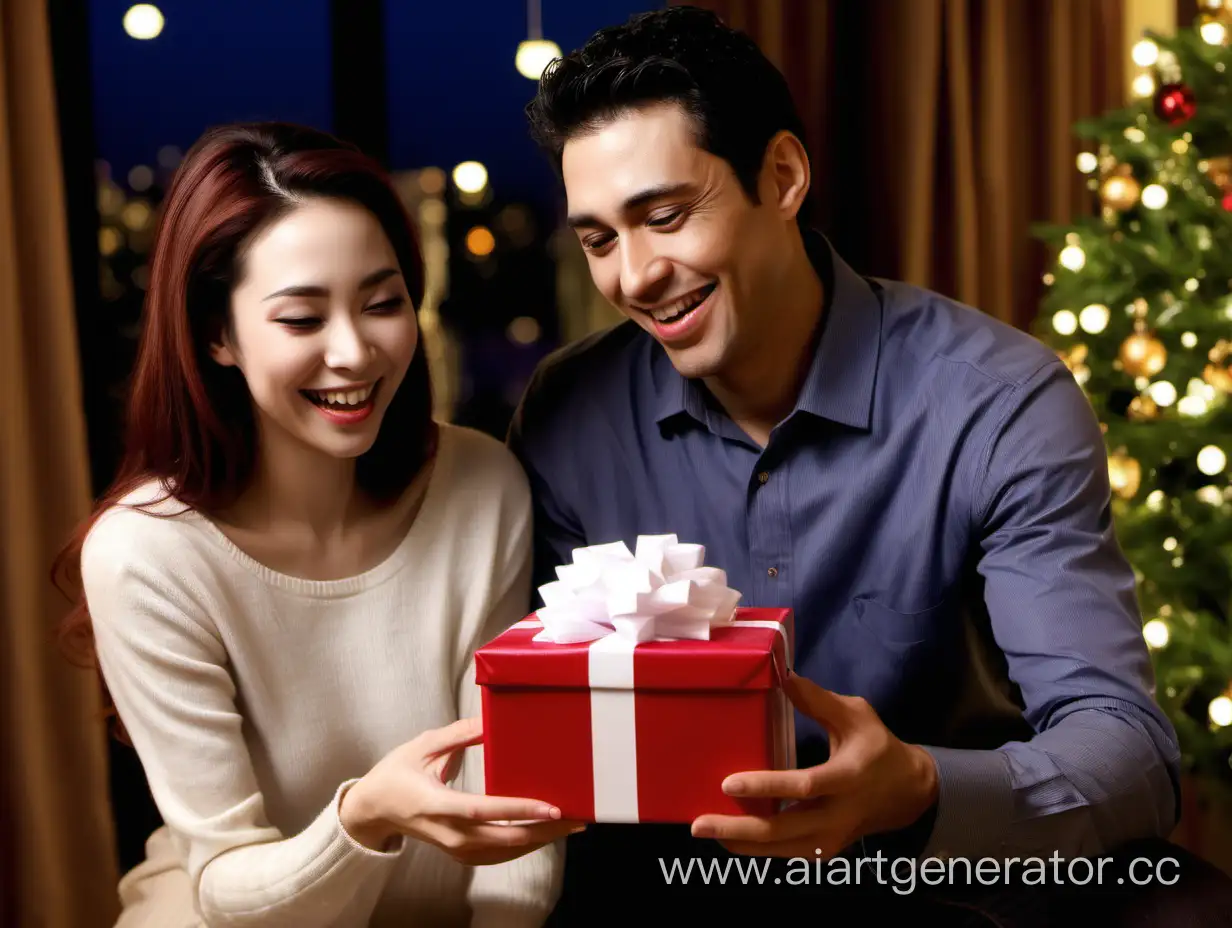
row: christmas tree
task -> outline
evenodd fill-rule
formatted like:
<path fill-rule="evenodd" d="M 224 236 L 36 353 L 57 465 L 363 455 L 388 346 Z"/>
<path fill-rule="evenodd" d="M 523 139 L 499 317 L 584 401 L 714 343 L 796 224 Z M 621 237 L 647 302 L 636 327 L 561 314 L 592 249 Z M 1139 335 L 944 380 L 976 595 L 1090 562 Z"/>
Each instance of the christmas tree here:
<path fill-rule="evenodd" d="M 1044 277 L 1046 291 L 1034 334 L 1057 351 L 1086 393 L 1102 425 L 1108 449 L 1116 532 L 1137 576 L 1144 635 L 1153 657 L 1158 699 L 1178 729 L 1186 771 L 1232 783 L 1232 467 L 1232 101 L 1232 19 L 1219 0 L 1207 0 L 1198 22 L 1171 37 L 1149 32 L 1133 47 L 1132 58 L 1141 70 L 1133 85 L 1134 104 L 1077 124 L 1074 131 L 1089 149 L 1076 159 L 1092 193 L 1092 213 L 1071 225 L 1037 228 L 1055 263 Z"/>

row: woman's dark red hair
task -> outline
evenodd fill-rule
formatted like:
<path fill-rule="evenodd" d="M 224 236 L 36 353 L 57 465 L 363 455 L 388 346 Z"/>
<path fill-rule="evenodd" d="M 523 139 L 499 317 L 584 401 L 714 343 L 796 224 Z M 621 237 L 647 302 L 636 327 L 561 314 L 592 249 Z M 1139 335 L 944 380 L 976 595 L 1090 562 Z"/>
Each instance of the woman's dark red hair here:
<path fill-rule="evenodd" d="M 421 254 L 410 220 L 384 169 L 351 145 L 311 128 L 279 123 L 233 124 L 207 131 L 188 152 L 163 202 L 154 244 L 141 336 L 127 401 L 124 453 L 114 481 L 56 559 L 52 576 L 75 604 L 58 629 L 61 646 L 71 659 L 95 667 L 90 615 L 79 581 L 82 544 L 98 517 L 137 487 L 155 479 L 179 503 L 205 514 L 230 505 L 248 484 L 257 448 L 254 413 L 248 390 L 238 369 L 213 362 L 208 347 L 229 322 L 230 295 L 242 271 L 244 245 L 258 230 L 293 209 L 305 197 L 339 198 L 364 206 L 378 219 L 394 250 L 414 306 L 423 303 L 424 273 Z M 434 452 L 436 438 L 429 373 L 422 345 L 388 408 L 375 444 L 357 460 L 357 480 L 364 490 L 382 500 L 399 495 Z"/>

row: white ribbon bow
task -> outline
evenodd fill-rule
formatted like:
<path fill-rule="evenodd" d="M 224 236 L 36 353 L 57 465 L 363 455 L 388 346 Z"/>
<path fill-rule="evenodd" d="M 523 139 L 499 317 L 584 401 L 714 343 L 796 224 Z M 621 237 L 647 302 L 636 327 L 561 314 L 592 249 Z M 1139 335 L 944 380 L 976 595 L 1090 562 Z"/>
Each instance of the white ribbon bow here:
<path fill-rule="evenodd" d="M 722 569 L 704 566 L 705 547 L 698 544 L 680 544 L 675 534 L 638 536 L 634 554 L 622 541 L 573 549 L 573 563 L 556 567 L 557 579 L 538 588 L 545 605 L 536 614 L 545 629 L 533 640 L 566 643 L 586 642 L 614 634 L 635 642 L 678 639 L 709 640 L 711 627 L 731 624 L 742 594 L 726 586 L 727 575 Z"/>

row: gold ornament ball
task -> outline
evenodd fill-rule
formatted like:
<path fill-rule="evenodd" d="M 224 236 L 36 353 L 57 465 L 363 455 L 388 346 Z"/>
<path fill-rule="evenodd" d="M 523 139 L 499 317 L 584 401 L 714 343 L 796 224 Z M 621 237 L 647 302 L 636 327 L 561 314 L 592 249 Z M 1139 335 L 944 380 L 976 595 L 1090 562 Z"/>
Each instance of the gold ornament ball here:
<path fill-rule="evenodd" d="M 1157 418 L 1159 408 L 1156 402 L 1148 395 L 1140 395 L 1132 400 L 1128 409 L 1129 418 L 1133 421 L 1148 421 Z"/>
<path fill-rule="evenodd" d="M 1076 372 L 1083 367 L 1089 352 L 1088 346 L 1082 343 L 1079 343 L 1068 349 L 1057 350 L 1057 354 L 1071 372 Z"/>
<path fill-rule="evenodd" d="M 1145 333 L 1135 333 L 1128 337 L 1122 345 L 1119 357 L 1125 371 L 1132 376 L 1153 377 L 1165 367 L 1167 360 L 1167 353 L 1163 344 L 1152 335 Z"/>
<path fill-rule="evenodd" d="M 1137 460 L 1121 452 L 1109 456 L 1109 475 L 1112 488 L 1120 497 L 1127 499 L 1132 498 L 1137 492 L 1141 483 L 1141 466 Z"/>
<path fill-rule="evenodd" d="M 1220 190 L 1227 191 L 1232 187 L 1232 156 L 1224 155 L 1207 159 L 1206 175 Z"/>
<path fill-rule="evenodd" d="M 1101 200 L 1104 206 L 1115 210 L 1122 211 L 1132 208 L 1138 201 L 1141 192 L 1141 188 L 1138 182 L 1132 175 L 1124 174 L 1113 174 L 1106 179 L 1101 186 L 1100 191 Z"/>
<path fill-rule="evenodd" d="M 1203 378 L 1207 384 L 1224 393 L 1232 393 L 1232 374 L 1226 366 L 1208 364 L 1204 369 Z"/>
<path fill-rule="evenodd" d="M 1220 338 L 1208 353 L 1209 363 L 1204 367 L 1203 378 L 1209 385 L 1224 393 L 1232 393 L 1232 366 L 1228 363 L 1232 354 L 1232 342 Z"/>

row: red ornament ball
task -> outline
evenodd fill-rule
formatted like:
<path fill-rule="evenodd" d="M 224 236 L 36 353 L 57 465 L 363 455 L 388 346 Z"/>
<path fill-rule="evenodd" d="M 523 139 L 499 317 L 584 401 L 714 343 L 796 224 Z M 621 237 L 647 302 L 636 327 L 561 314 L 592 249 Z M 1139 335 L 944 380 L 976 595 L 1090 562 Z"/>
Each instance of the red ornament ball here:
<path fill-rule="evenodd" d="M 1196 111 L 1196 99 L 1192 89 L 1183 84 L 1174 83 L 1161 86 L 1155 100 L 1155 113 L 1163 120 L 1171 125 L 1178 125 L 1190 119 Z"/>
<path fill-rule="evenodd" d="M 1226 211 L 1232 212 L 1232 191 L 1223 196 L 1221 203 L 1223 209 Z"/>

